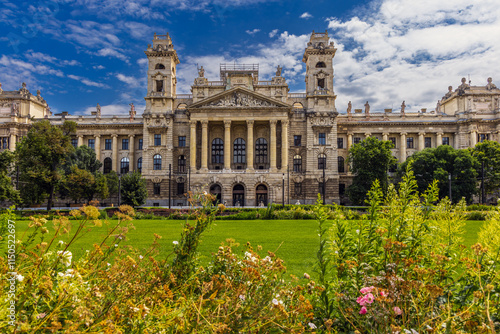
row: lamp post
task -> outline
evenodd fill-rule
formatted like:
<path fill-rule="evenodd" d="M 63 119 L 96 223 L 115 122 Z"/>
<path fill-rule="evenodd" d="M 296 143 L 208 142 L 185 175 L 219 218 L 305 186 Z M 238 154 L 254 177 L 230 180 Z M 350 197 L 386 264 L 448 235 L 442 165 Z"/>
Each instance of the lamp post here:
<path fill-rule="evenodd" d="M 169 209 L 171 209 L 171 164 L 169 164 Z"/>
<path fill-rule="evenodd" d="M 120 206 L 121 200 L 121 174 L 117 175 L 119 176 L 118 193 L 118 206 Z"/>
<path fill-rule="evenodd" d="M 285 185 L 285 175 L 283 172 L 282 177 L 282 205 L 284 210 L 285 200 L 284 193 L 285 193 L 284 189 Z"/>
<path fill-rule="evenodd" d="M 287 203 L 289 206 L 290 202 L 290 173 L 289 166 L 287 166 L 287 184 L 288 182 L 287 188 L 288 186 L 287 193 Z"/>
<path fill-rule="evenodd" d="M 322 173 L 323 171 L 323 181 L 322 190 L 323 200 L 323 204 L 326 204 L 325 190 L 326 186 L 325 168 L 326 162 L 326 158 L 322 158 L 323 160 Z"/>

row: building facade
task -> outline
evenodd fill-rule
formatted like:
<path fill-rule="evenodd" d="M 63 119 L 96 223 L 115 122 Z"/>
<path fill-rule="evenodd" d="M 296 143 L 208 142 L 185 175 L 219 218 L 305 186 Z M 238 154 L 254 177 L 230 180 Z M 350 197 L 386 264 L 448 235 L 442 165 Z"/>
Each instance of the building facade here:
<path fill-rule="evenodd" d="M 345 188 L 353 180 L 346 163 L 350 146 L 370 136 L 395 143 L 393 153 L 401 162 L 416 151 L 445 144 L 458 148 L 472 147 L 486 139 L 500 141 L 500 91 L 489 77 L 485 86 L 472 86 L 464 80 L 454 91 L 452 85 L 433 110 L 407 111 L 403 100 L 400 110 L 385 109 L 383 113 L 371 113 L 368 101 L 362 109 L 353 109 L 351 103 L 339 114 L 335 102 L 333 60 L 336 50 L 327 33 L 312 32 L 302 59 L 306 66 L 305 93 L 291 93 L 279 65 L 271 81 L 259 81 L 259 64 L 220 64 L 220 80 L 212 81 L 205 77 L 202 66 L 191 88 L 192 94 L 176 94 L 176 67 L 180 61 L 169 35 L 155 35 L 145 53 L 148 59 L 146 107 L 142 115 L 137 115 L 132 103 L 128 116 L 102 116 L 99 105 L 91 115 L 73 116 L 66 113 L 52 115 L 45 100 L 38 93 L 35 97 L 24 86 L 17 91 L 0 91 L 0 133 L 2 149 L 14 149 L 16 143 L 27 131 L 33 119 L 47 118 L 55 125 L 70 119 L 78 124 L 76 136 L 72 140 L 75 146 L 86 145 L 94 149 L 105 173 L 114 170 L 120 175 L 136 169 L 147 179 L 148 196 L 147 205 L 154 206 L 178 205 L 187 205 L 186 191 L 190 190 L 212 192 L 224 204 L 238 206 L 261 206 L 270 203 L 314 203 L 318 193 L 324 193 L 327 203 L 345 203 Z"/>

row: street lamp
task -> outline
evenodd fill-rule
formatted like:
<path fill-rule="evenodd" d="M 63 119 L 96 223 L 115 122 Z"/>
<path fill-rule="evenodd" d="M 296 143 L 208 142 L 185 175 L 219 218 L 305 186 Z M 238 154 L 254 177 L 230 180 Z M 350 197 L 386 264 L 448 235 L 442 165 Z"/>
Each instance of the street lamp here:
<path fill-rule="evenodd" d="M 117 175 L 119 176 L 118 193 L 118 206 L 120 206 L 121 200 L 121 174 Z"/>
<path fill-rule="evenodd" d="M 285 185 L 285 175 L 283 172 L 282 177 L 282 205 L 284 210 L 285 197 L 284 193 L 285 193 L 284 189 Z"/>
<path fill-rule="evenodd" d="M 326 204 L 325 190 L 326 186 L 325 168 L 326 162 L 326 158 L 323 158 L 323 167 L 322 165 L 323 179 L 322 191 L 323 199 L 323 204 Z"/>
<path fill-rule="evenodd" d="M 171 209 L 171 164 L 169 164 L 169 209 Z"/>

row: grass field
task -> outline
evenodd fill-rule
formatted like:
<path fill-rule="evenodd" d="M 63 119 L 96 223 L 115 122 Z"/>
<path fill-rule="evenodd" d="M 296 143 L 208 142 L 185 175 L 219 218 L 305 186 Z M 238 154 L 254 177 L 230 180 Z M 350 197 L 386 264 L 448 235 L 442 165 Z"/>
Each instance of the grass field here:
<path fill-rule="evenodd" d="M 253 220 L 249 221 L 235 220 L 227 220 L 216 222 L 202 238 L 202 242 L 199 250 L 202 257 L 202 263 L 208 263 L 212 253 L 216 252 L 221 243 L 230 237 L 242 245 L 234 251 L 244 252 L 246 243 L 250 242 L 255 250 L 259 244 L 263 249 L 260 255 L 267 256 L 267 250 L 274 252 L 284 260 L 290 274 L 302 276 L 304 272 L 312 273 L 318 245 L 317 224 L 316 220 Z M 130 245 L 144 252 L 151 244 L 154 238 L 154 233 L 161 235 L 160 246 L 160 254 L 162 258 L 172 252 L 172 241 L 179 240 L 183 222 L 179 220 L 134 220 L 133 223 L 136 229 L 129 232 L 127 239 L 121 245 Z M 107 229 L 104 225 L 99 228 L 94 228 L 75 242 L 71 248 L 75 258 L 79 257 L 87 250 L 92 249 L 92 245 L 101 241 Z M 467 221 L 464 244 L 468 246 L 474 244 L 483 221 Z M 20 238 L 27 227 L 28 220 L 19 220 L 16 225 L 16 238 Z M 72 236 L 71 231 L 69 235 L 61 236 L 58 240 L 69 241 Z M 52 224 L 49 222 L 49 231 L 53 233 Z M 116 224 L 117 220 L 111 220 L 110 225 Z M 6 247 L 2 245 L 2 253 Z"/>

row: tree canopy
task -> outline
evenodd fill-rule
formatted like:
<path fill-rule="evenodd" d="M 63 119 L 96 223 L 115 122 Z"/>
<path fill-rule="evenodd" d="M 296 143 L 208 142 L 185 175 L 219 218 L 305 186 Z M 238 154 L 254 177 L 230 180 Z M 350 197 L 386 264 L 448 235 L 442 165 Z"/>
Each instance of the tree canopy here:
<path fill-rule="evenodd" d="M 17 203 L 19 200 L 19 193 L 14 187 L 11 179 L 9 175 L 11 171 L 14 160 L 14 154 L 7 150 L 0 153 L 0 200 L 8 200 Z"/>
<path fill-rule="evenodd" d="M 121 178 L 121 203 L 118 204 L 126 204 L 130 205 L 134 207 L 144 204 L 147 197 L 147 193 L 146 182 L 140 173 L 136 172 L 132 172 L 124 175 Z"/>
<path fill-rule="evenodd" d="M 349 156 L 348 161 L 351 171 L 354 175 L 353 181 L 347 190 L 347 194 L 353 203 L 359 205 L 363 204 L 367 194 L 372 185 L 375 180 L 379 180 L 381 186 L 384 192 L 388 185 L 388 171 L 390 167 L 397 163 L 397 159 L 392 156 L 391 149 L 395 146 L 389 141 L 381 141 L 373 137 L 369 137 L 359 143 L 352 145 L 349 151 Z"/>
<path fill-rule="evenodd" d="M 471 151 L 472 155 L 478 160 L 479 164 L 483 163 L 484 167 L 484 186 L 486 195 L 498 195 L 500 188 L 500 143 L 492 141 L 486 141 L 477 144 Z M 479 173 L 482 171 L 479 169 Z"/>

